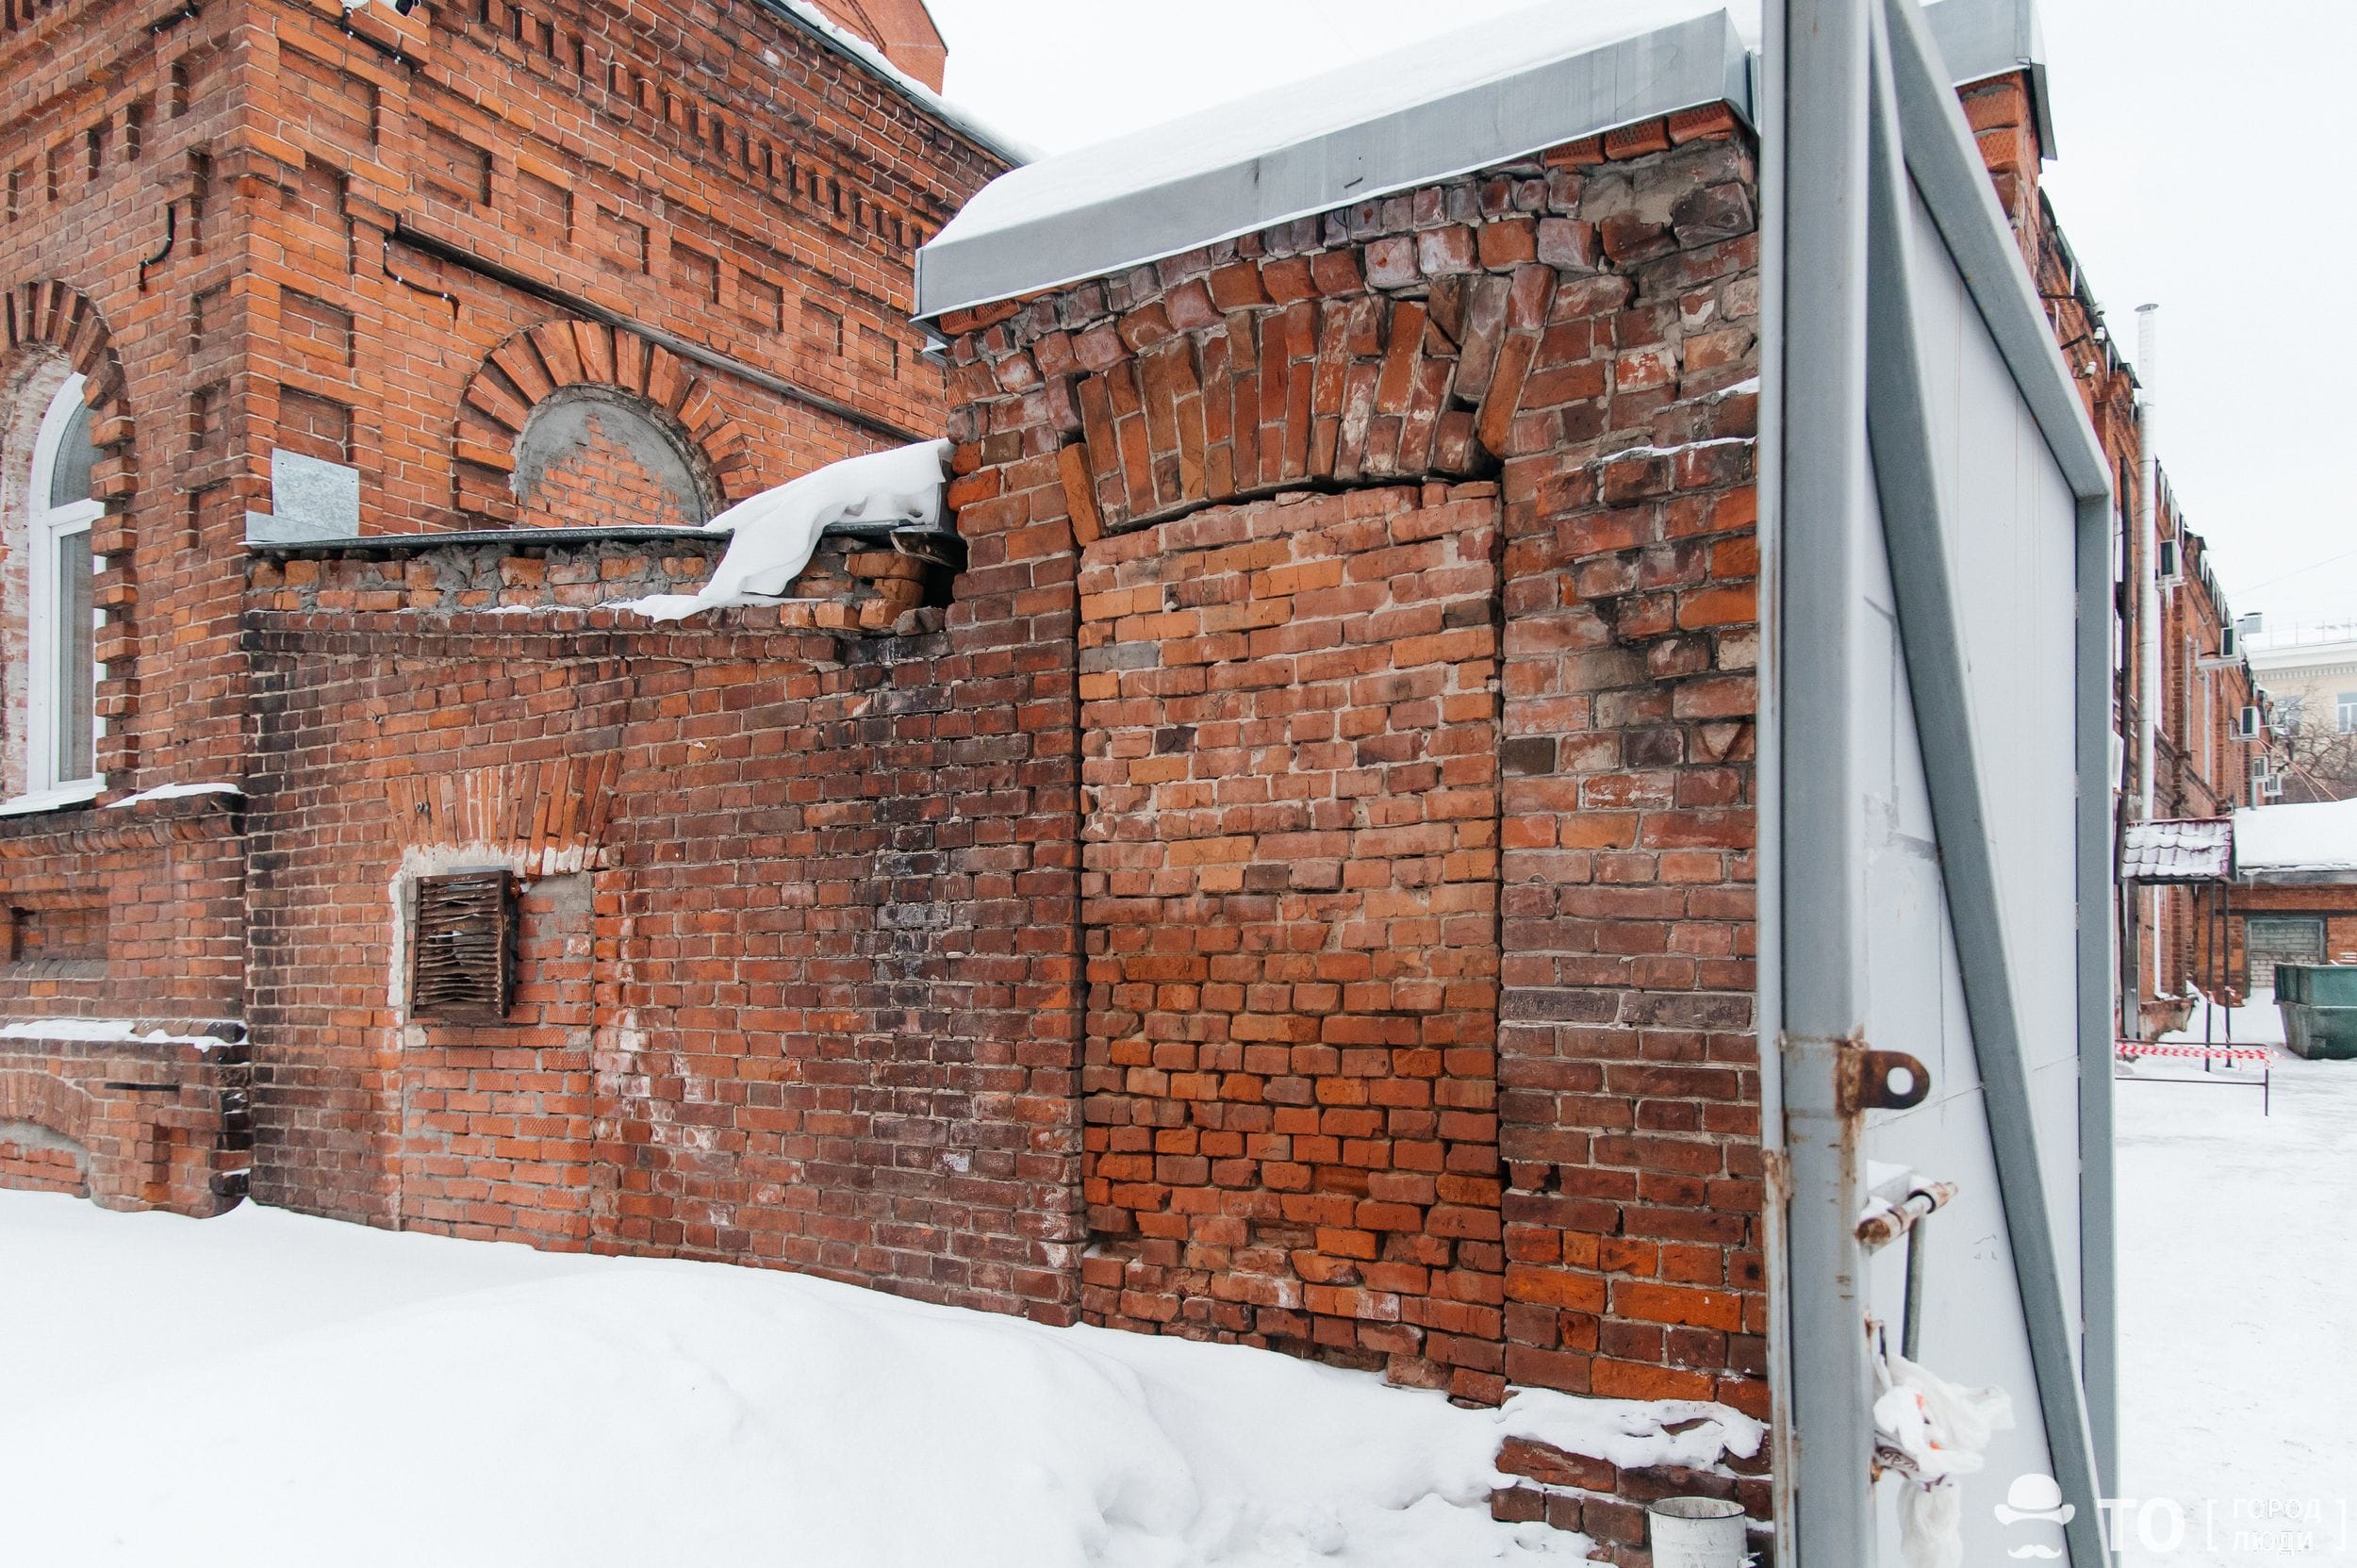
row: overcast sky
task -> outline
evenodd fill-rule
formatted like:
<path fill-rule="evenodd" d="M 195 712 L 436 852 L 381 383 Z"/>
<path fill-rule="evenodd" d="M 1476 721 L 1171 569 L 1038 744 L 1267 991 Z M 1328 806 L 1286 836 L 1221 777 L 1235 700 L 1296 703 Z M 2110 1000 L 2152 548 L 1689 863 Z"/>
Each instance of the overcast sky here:
<path fill-rule="evenodd" d="M 2342 293 L 2357 246 L 2357 209 L 2337 190 L 2349 64 L 2357 56 L 2357 2 L 2329 0 L 2043 0 L 2057 140 L 2046 184 L 2097 296 L 2132 357 L 2138 304 L 2161 304 L 2161 456 L 2190 524 L 2208 537 L 2236 612 L 2265 609 L 2272 626 L 2357 619 L 2357 503 L 2340 464 L 2356 447 L 2357 316 Z M 1047 152 L 1068 148 L 1527 7 L 1525 0 L 929 0 L 950 46 L 948 94 L 982 118 Z"/>

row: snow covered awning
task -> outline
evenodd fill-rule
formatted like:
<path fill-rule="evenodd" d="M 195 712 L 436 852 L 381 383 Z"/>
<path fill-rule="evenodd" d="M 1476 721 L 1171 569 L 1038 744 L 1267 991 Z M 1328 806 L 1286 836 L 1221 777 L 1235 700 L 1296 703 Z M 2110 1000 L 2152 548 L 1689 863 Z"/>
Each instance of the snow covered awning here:
<path fill-rule="evenodd" d="M 2235 831 L 2231 817 L 2133 821 L 2124 828 L 2120 874 L 2122 882 L 2147 883 L 2188 883 L 2224 881 L 2233 873 Z"/>
<path fill-rule="evenodd" d="M 1263 228 L 1462 174 L 1661 115 L 1722 103 L 1751 120 L 1758 0 L 1551 0 L 1548 4 L 1010 172 L 978 193 L 917 258 L 919 319 L 1093 278 Z M 1957 83 L 2029 69 L 2036 91 L 2041 140 L 2052 149 L 2034 0 L 1937 0 L 1925 13 Z"/>
<path fill-rule="evenodd" d="M 2357 882 L 2357 800 L 2316 803 L 2272 805 L 2236 810 L 2233 817 L 2235 867 L 2242 880 L 2250 882 Z"/>

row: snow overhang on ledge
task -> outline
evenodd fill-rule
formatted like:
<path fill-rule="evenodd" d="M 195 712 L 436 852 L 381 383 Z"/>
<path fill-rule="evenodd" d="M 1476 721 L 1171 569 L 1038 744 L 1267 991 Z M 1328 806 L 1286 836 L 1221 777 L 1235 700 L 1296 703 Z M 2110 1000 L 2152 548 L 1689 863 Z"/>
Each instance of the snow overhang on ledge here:
<path fill-rule="evenodd" d="M 2237 809 L 2233 814 L 2234 864 L 2237 876 L 2245 883 L 2357 884 L 2357 800 L 2311 803 L 2279 804 Z"/>
<path fill-rule="evenodd" d="M 1014 171 L 983 189 L 916 258 L 919 320 L 1096 277 L 1348 205 L 1451 178 L 1669 113 L 1723 102 L 1751 124 L 1758 0 L 1610 0 L 1579 6 L 1553 3 Z M 2033 74 L 2041 141 L 2052 152 L 2035 0 L 1937 0 L 1925 14 L 1959 84 L 2027 68 Z"/>

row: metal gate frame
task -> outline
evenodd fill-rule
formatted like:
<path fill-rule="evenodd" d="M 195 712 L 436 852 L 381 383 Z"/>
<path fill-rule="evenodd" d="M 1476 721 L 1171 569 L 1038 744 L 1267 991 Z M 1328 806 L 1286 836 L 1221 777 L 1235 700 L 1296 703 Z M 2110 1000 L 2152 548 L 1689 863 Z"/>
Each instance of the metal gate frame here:
<path fill-rule="evenodd" d="M 1864 1198 L 1858 1095 L 1866 1011 L 1867 830 L 1854 779 L 1866 711 L 1859 564 L 1867 548 L 1887 549 L 1949 908 L 2049 1452 L 2064 1498 L 2076 1509 L 2065 1539 L 2075 1568 L 2105 1563 L 2097 1502 L 2113 1469 L 2115 1388 L 2111 1070 L 2113 993 L 2109 650 L 2111 477 L 1917 0 L 1768 0 L 1760 104 L 1765 206 L 1762 473 L 1763 619 L 1760 1018 L 1765 1132 L 1770 1144 L 1771 1377 L 1776 1393 L 1778 1560 L 1816 1568 L 1866 1568 L 1876 1556 L 1865 1263 L 1854 1230 Z M 1912 179 L 2076 502 L 2075 738 L 2081 1255 L 2063 1258 L 2047 1212 L 2009 949 L 1976 762 L 1982 747 L 1966 695 L 1967 631 L 1940 544 L 1952 526 L 1937 488 L 1904 236 Z M 2061 1280 L 2077 1269 L 2082 1312 L 2072 1320 Z M 1875 542 L 1870 493 L 1884 515 Z"/>

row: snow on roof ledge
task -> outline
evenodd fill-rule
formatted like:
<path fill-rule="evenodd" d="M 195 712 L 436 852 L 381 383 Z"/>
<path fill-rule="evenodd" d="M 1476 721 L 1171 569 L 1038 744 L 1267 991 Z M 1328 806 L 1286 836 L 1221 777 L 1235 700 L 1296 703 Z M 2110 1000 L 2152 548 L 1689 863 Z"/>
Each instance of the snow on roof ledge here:
<path fill-rule="evenodd" d="M 917 257 L 918 319 L 1069 285 L 1297 219 L 1465 173 L 1671 112 L 1723 102 L 1750 122 L 1759 0 L 1604 0 L 1577 7 L 1556 0 L 1440 39 L 1018 169 L 986 186 Z M 2037 89 L 2040 131 L 2050 149 L 2035 0 L 1937 0 L 1925 14 L 1959 84 L 2027 67 Z"/>
<path fill-rule="evenodd" d="M 948 441 L 935 439 L 838 461 L 751 497 L 723 511 L 705 525 L 706 532 L 732 535 L 727 551 L 700 593 L 657 595 L 613 602 L 612 607 L 635 611 L 657 621 L 677 620 L 704 610 L 779 602 L 809 562 L 822 532 L 844 523 L 894 524 L 931 528 L 940 523 L 949 450 Z"/>
<path fill-rule="evenodd" d="M 2236 810 L 2233 817 L 2234 859 L 2237 871 L 2245 880 L 2266 881 L 2299 880 L 2357 881 L 2357 800 L 2318 803 L 2281 804 Z"/>

